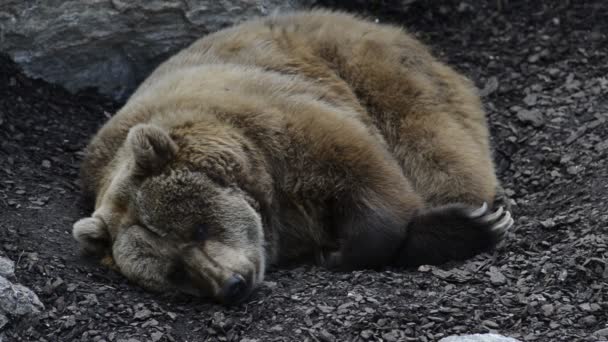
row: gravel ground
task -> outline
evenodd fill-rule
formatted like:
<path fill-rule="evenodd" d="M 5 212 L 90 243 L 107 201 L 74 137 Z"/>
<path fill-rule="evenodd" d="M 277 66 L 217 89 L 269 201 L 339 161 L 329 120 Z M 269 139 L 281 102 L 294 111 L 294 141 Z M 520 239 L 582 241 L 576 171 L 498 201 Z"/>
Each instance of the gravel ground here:
<path fill-rule="evenodd" d="M 263 287 L 246 304 L 228 308 L 196 301 L 181 295 L 160 295 L 144 292 L 118 275 L 80 256 L 71 235 L 71 223 L 89 212 L 79 196 L 77 178 L 80 151 L 92 135 L 119 105 L 88 92 L 74 95 L 52 85 L 26 77 L 4 57 L 0 57 L 0 254 L 15 261 L 15 281 L 35 290 L 46 309 L 37 318 L 10 321 L 0 335 L 6 341 L 434 341 L 452 334 L 495 332 L 525 341 L 608 341 L 608 102 L 608 4 L 604 1 L 443 1 L 432 9 L 422 0 L 406 13 L 393 14 L 383 9 L 373 14 L 382 22 L 397 22 L 418 33 L 442 58 L 473 78 L 481 89 L 489 114 L 499 173 L 512 200 L 516 224 L 503 246 L 493 254 L 481 255 L 467 262 L 408 270 L 395 269 L 378 272 L 334 273 L 312 267 L 271 270 Z M 507 3 L 506 9 L 497 14 L 496 4 Z"/>

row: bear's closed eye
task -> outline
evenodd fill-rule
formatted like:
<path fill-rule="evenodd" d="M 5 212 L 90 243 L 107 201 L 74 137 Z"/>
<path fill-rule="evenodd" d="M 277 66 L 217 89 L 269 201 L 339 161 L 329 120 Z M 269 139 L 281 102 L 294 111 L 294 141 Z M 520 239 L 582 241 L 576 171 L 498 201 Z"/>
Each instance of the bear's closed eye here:
<path fill-rule="evenodd" d="M 196 225 L 195 229 L 194 236 L 195 241 L 197 241 L 201 242 L 206 240 L 208 236 L 208 229 L 207 224 L 201 223 Z"/>

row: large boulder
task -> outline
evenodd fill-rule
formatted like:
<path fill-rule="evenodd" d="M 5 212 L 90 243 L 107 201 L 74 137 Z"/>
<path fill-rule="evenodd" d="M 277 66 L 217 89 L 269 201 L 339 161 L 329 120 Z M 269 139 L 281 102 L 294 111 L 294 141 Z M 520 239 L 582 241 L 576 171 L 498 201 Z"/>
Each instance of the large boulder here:
<path fill-rule="evenodd" d="M 72 0 L 0 0 L 0 53 L 7 53 L 30 76 L 42 78 L 50 82 L 58 83 L 73 91 L 91 87 L 117 99 L 124 99 L 148 73 L 164 59 L 201 36 L 252 17 L 266 15 L 276 10 L 283 11 L 306 7 L 313 2 L 304 0 Z"/>

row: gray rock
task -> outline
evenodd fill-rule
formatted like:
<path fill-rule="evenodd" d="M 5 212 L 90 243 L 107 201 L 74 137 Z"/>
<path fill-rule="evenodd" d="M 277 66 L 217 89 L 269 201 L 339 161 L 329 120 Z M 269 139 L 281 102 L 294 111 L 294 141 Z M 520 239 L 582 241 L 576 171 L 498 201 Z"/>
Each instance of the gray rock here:
<path fill-rule="evenodd" d="M 601 329 L 594 332 L 593 335 L 603 337 L 608 337 L 608 328 L 603 328 L 605 329 Z"/>
<path fill-rule="evenodd" d="M 0 313 L 0 331 L 8 322 L 8 318 L 2 313 Z M 2 341 L 2 337 L 0 335 L 0 342 Z"/>
<path fill-rule="evenodd" d="M 125 98 L 150 71 L 167 57 L 203 35 L 256 16 L 264 16 L 276 10 L 282 11 L 302 8 L 313 3 L 309 0 L 227 0 L 223 1 L 197 0 L 105 0 L 90 1 L 70 0 L 3 0 L 0 9 L 0 52 L 6 53 L 23 68 L 28 75 L 63 85 L 69 90 L 74 91 L 89 87 L 97 88 L 101 92 L 117 99 Z"/>
<path fill-rule="evenodd" d="M 4 277 L 9 278 L 14 276 L 14 263 L 13 261 L 9 259 L 4 257 L 0 257 L 0 276 Z"/>
<path fill-rule="evenodd" d="M 506 278 L 500 271 L 497 267 L 493 266 L 492 265 L 487 273 L 490 277 L 490 280 L 492 284 L 498 285 L 505 284 L 506 282 Z"/>
<path fill-rule="evenodd" d="M 37 295 L 27 287 L 19 284 L 13 284 L 4 277 L 0 275 L 0 313 L 7 314 L 11 316 L 20 316 L 37 314 L 44 310 L 44 306 L 40 301 Z"/>
<path fill-rule="evenodd" d="M 535 109 L 529 110 L 523 109 L 517 112 L 517 117 L 521 122 L 526 123 L 532 124 L 535 127 L 539 127 L 545 124 L 545 118 L 539 110 Z"/>
<path fill-rule="evenodd" d="M 474 334 L 472 335 L 464 335 L 456 336 L 456 335 L 443 338 L 438 342 L 522 342 L 513 338 L 500 335 L 496 334 Z"/>
<path fill-rule="evenodd" d="M 480 97 L 485 97 L 495 92 L 499 87 L 499 82 L 497 77 L 493 76 L 487 80 L 487 81 L 484 87 L 480 92 Z"/>

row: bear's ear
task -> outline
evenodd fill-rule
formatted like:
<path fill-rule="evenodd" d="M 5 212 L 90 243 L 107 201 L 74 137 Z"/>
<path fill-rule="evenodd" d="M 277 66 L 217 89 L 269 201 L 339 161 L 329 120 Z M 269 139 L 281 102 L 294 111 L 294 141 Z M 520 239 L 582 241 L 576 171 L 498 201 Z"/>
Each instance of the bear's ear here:
<path fill-rule="evenodd" d="M 78 220 L 73 226 L 73 236 L 81 245 L 84 252 L 94 254 L 101 254 L 107 247 L 109 249 L 110 237 L 103 221 L 96 217 L 89 217 Z"/>
<path fill-rule="evenodd" d="M 177 152 L 177 146 L 168 133 L 161 128 L 150 124 L 138 124 L 130 129 L 127 138 L 127 143 L 133 152 L 136 164 L 136 168 L 135 172 L 139 174 L 146 174 L 160 171 L 167 163 L 173 159 Z"/>

